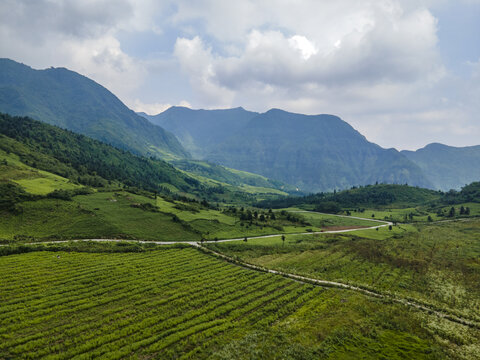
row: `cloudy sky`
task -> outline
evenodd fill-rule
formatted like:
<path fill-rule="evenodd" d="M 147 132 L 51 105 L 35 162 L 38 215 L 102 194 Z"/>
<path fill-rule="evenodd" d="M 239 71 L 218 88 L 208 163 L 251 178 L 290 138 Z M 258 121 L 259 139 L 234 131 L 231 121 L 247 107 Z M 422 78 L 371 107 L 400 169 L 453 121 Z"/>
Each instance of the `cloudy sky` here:
<path fill-rule="evenodd" d="M 340 116 L 371 140 L 387 148 L 416 149 L 434 141 L 456 146 L 480 145 L 480 0 L 248 0 L 236 1 L 214 0 L 76 0 L 1 0 L 0 5 L 0 57 L 7 57 L 39 69 L 49 67 L 66 67 L 90 77 L 109 89 L 134 110 L 157 114 L 172 105 L 182 105 L 194 108 L 225 108 L 241 106 L 247 109 L 262 112 L 274 107 L 309 114 L 329 113 Z"/>

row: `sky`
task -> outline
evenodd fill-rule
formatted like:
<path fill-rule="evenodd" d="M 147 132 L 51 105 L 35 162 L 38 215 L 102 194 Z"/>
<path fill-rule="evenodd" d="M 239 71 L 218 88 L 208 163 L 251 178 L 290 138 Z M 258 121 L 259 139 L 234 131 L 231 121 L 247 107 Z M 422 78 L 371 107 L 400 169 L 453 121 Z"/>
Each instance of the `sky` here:
<path fill-rule="evenodd" d="M 260 112 L 275 108 L 306 114 L 334 114 L 351 124 L 371 141 L 384 147 L 414 150 L 435 141 L 454 146 L 480 145 L 480 0 L 256 0 L 229 1 L 216 0 L 1 0 L 0 5 L 0 57 L 10 58 L 36 68 L 65 67 L 89 77 L 108 88 L 133 110 L 156 114 L 174 105 L 208 109 L 239 107 Z"/>

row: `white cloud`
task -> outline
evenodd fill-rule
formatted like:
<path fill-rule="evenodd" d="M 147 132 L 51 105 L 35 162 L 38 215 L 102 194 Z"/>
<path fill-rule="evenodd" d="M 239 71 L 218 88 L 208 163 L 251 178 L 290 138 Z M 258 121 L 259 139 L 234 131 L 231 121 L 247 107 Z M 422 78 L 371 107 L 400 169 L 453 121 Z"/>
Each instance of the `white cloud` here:
<path fill-rule="evenodd" d="M 152 115 L 156 115 L 164 111 L 173 106 L 179 106 L 191 108 L 191 104 L 188 102 L 184 100 L 177 104 L 173 104 L 151 103 L 143 103 L 141 100 L 137 99 L 134 102 L 132 107 L 134 111 L 139 112 L 144 112 L 147 114 Z"/>
<path fill-rule="evenodd" d="M 66 67 L 89 77 L 115 92 L 120 98 L 128 98 L 136 91 L 146 74 L 143 63 L 122 51 L 120 43 L 115 35 L 131 15 L 133 7 L 128 1 L 104 0 L 97 1 L 89 0 L 80 2 L 71 0 L 63 1 L 17 1 L 7 0 L 0 5 L 0 54 L 25 63 L 36 68 L 46 68 L 51 66 Z"/>
<path fill-rule="evenodd" d="M 421 8 L 406 12 L 396 2 L 372 3 L 361 8 L 354 6 L 344 13 L 340 11 L 339 5 L 322 6 L 306 1 L 311 13 L 319 14 L 318 33 L 306 26 L 304 20 L 283 30 L 268 30 L 252 29 L 237 41 L 236 53 L 222 52 L 222 43 L 216 47 L 206 46 L 200 37 L 178 39 L 175 52 L 184 71 L 189 75 L 194 89 L 206 104 L 215 99 L 222 99 L 219 104 L 242 105 L 261 111 L 273 106 L 295 111 L 315 113 L 335 110 L 336 114 L 354 113 L 354 108 L 370 107 L 370 111 L 378 111 L 378 107 L 403 105 L 411 101 L 410 93 L 418 88 L 424 88 L 439 81 L 445 74 L 437 49 L 436 20 L 428 10 Z M 322 19 L 326 21 L 335 11 L 339 11 L 334 22 L 321 23 Z M 281 17 L 280 9 L 284 1 L 274 9 L 275 16 Z M 237 25 L 233 27 L 245 30 L 246 26 Z M 350 2 L 342 1 L 345 8 Z M 221 17 L 223 23 L 228 13 Z M 260 4 L 254 13 L 260 12 Z M 188 16 L 193 16 L 191 8 Z M 299 12 L 296 7 L 292 12 Z"/>
<path fill-rule="evenodd" d="M 211 48 L 207 48 L 199 37 L 195 37 L 191 39 L 180 38 L 176 41 L 174 53 L 178 58 L 183 71 L 189 75 L 192 87 L 196 92 L 198 99 L 202 102 L 214 107 L 222 107 L 227 106 L 231 103 L 233 92 L 217 83 L 215 79 L 215 60 Z"/>
<path fill-rule="evenodd" d="M 455 126 L 469 129 L 463 141 L 471 144 L 479 133 L 478 119 L 480 90 L 480 62 L 470 63 L 471 73 L 462 78 L 453 76 L 443 64 L 438 47 L 437 21 L 431 9 L 447 8 L 454 0 L 370 0 L 366 1 L 270 0 L 223 1 L 219 0 L 95 0 L 76 1 L 72 0 L 5 0 L 0 3 L 0 56 L 12 58 L 37 68 L 64 66 L 90 77 L 108 88 L 134 109 L 154 113 L 185 99 L 195 107 L 207 108 L 237 106 L 259 111 L 274 107 L 305 113 L 333 113 L 342 117 L 366 134 L 368 138 L 386 146 L 413 147 L 422 145 L 436 137 L 460 144 L 462 134 L 455 134 Z M 142 41 L 150 41 L 141 52 L 135 44 L 122 43 L 125 33 L 131 39 L 139 34 L 146 35 Z M 479 0 L 462 0 L 457 6 L 475 6 Z M 413 136 L 408 132 L 413 127 L 418 130 Z"/>

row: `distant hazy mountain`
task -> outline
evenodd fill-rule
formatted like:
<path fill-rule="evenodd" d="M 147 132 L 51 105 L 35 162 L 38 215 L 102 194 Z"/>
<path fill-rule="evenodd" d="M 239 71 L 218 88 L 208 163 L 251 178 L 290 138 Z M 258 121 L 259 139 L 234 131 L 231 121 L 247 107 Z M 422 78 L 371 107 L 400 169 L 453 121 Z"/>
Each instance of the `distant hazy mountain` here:
<path fill-rule="evenodd" d="M 480 146 L 460 147 L 453 147 L 436 143 L 432 143 L 423 148 L 416 151 L 401 151 L 404 155 L 419 166 L 434 186 L 435 189 L 442 190 L 459 189 L 467 184 L 480 180 Z"/>
<path fill-rule="evenodd" d="M 35 70 L 27 66 L 8 59 L 0 59 L 0 111 L 14 115 L 27 116 L 76 132 L 83 134 L 121 148 L 148 156 L 152 155 L 164 158 L 181 158 L 189 156 L 174 135 L 153 124 L 126 107 L 115 95 L 97 83 L 79 74 L 64 68 L 53 68 L 42 70 Z"/>
<path fill-rule="evenodd" d="M 385 149 L 367 141 L 365 137 L 339 118 L 331 115 L 306 116 L 273 109 L 252 119 L 244 127 L 213 148 L 206 159 L 230 167 L 259 174 L 295 185 L 305 191 L 322 191 L 348 188 L 355 185 L 371 184 L 377 182 L 407 184 L 425 187 L 432 187 L 418 166 L 394 149 Z"/>
<path fill-rule="evenodd" d="M 252 118 L 259 114 L 255 112 L 247 111 L 240 107 L 238 108 L 222 110 L 193 110 L 188 108 L 175 106 L 155 116 L 150 116 L 144 113 L 139 114 L 145 117 L 153 123 L 162 127 L 176 135 L 184 147 L 197 159 L 203 159 L 210 151 L 215 146 L 223 141 L 232 134 L 243 128 Z"/>

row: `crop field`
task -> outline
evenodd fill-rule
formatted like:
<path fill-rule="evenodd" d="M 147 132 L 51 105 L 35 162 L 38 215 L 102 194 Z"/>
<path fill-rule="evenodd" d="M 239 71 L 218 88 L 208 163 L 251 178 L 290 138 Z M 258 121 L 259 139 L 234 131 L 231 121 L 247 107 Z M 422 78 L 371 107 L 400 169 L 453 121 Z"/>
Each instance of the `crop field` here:
<path fill-rule="evenodd" d="M 229 243 L 207 244 L 210 248 L 251 263 L 287 272 L 333 281 L 344 282 L 420 300 L 440 308 L 479 320 L 480 306 L 480 220 L 471 219 L 466 221 L 448 222 L 429 225 L 408 225 L 394 226 L 391 232 L 388 228 L 359 231 L 354 233 L 287 236 L 284 244 L 279 238 L 264 240 L 251 240 L 245 244 L 239 242 Z"/>
<path fill-rule="evenodd" d="M 477 349 L 473 343 L 478 332 L 416 311 L 410 312 L 400 305 L 389 304 L 344 290 L 322 289 L 273 275 L 244 269 L 212 257 L 192 248 L 165 248 L 157 250 L 128 253 L 95 253 L 42 251 L 0 257 L 0 358 L 15 358 L 82 359 L 103 357 L 107 359 L 136 358 L 191 358 L 236 359 L 269 358 L 310 359 L 349 358 L 360 351 L 366 359 L 384 357 L 391 359 L 415 358 L 424 359 L 440 359 L 452 354 L 461 360 Z M 468 335 L 460 344 L 453 334 L 458 332 Z"/>

